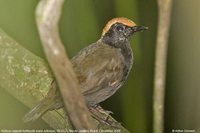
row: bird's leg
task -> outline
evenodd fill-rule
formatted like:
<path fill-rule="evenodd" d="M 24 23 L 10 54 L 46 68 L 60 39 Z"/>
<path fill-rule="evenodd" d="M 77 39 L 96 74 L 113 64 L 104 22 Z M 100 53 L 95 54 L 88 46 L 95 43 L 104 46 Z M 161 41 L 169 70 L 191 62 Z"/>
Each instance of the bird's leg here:
<path fill-rule="evenodd" d="M 90 106 L 89 108 L 90 114 L 91 112 L 92 117 L 98 121 L 100 122 L 98 123 L 105 124 L 110 125 L 110 124 L 106 122 L 105 115 L 107 116 L 109 114 L 105 114 L 105 112 L 102 113 L 102 111 L 100 111 L 98 106 L 100 105 L 93 105 L 95 106 Z M 102 116 L 103 113 L 104 116 Z"/>
<path fill-rule="evenodd" d="M 91 107 L 94 108 L 101 113 L 109 116 L 111 114 L 113 114 L 113 112 L 108 110 L 103 109 L 100 105 L 95 105 Z"/>
<path fill-rule="evenodd" d="M 89 107 L 89 109 L 93 118 L 100 122 L 101 124 L 105 124 L 110 126 L 117 127 L 119 125 L 121 124 L 119 123 L 111 117 L 109 116 L 111 115 L 108 115 L 113 113 L 110 111 L 105 110 L 101 107 L 99 105 L 96 105 Z"/>

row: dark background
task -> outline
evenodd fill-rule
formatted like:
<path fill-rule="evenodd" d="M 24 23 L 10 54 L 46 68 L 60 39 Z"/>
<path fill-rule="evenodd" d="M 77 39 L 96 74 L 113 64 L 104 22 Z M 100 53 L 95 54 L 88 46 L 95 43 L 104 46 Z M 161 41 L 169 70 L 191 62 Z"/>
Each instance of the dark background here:
<path fill-rule="evenodd" d="M 67 51 L 70 57 L 76 54 L 82 48 L 96 41 L 100 38 L 102 29 L 108 20 L 114 17 L 124 16 L 131 19 L 139 25 L 149 26 L 149 30 L 142 33 L 138 33 L 132 40 L 132 46 L 135 58 L 133 69 L 126 83 L 113 97 L 102 103 L 103 108 L 114 112 L 113 116 L 132 132 L 139 133 L 152 133 L 152 96 L 153 82 L 155 45 L 157 25 L 157 2 L 154 0 L 72 0 L 66 0 L 60 24 L 60 32 Z M 173 129 L 200 129 L 200 58 L 200 0 L 175 0 L 173 2 L 172 17 L 169 40 L 169 45 L 167 67 L 166 101 L 165 114 L 165 131 L 168 133 Z M 36 55 L 45 58 L 38 35 L 36 26 L 34 13 L 38 0 L 0 0 L 0 28 L 22 45 Z M 24 124 L 21 119 L 29 109 L 19 102 L 5 91 L 0 88 L 0 129 L 48 129 L 49 127 L 41 120 L 31 123 Z"/>

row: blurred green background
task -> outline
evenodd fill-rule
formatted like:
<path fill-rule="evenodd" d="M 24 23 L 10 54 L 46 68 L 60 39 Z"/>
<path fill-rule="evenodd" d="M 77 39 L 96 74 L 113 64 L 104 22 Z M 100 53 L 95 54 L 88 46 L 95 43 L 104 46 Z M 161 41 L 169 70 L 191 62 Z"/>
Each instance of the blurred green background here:
<path fill-rule="evenodd" d="M 60 24 L 60 32 L 67 51 L 70 57 L 76 54 L 82 48 L 94 42 L 100 38 L 102 29 L 108 20 L 114 17 L 122 16 L 132 19 L 139 25 L 149 26 L 149 30 L 142 33 L 138 33 L 132 40 L 132 46 L 135 58 L 133 69 L 125 85 L 112 97 L 102 103 L 103 108 L 114 112 L 113 116 L 125 126 L 129 131 L 136 133 L 152 133 L 152 97 L 155 45 L 158 13 L 156 0 L 81 0 L 66 0 Z M 200 0 L 175 0 L 173 3 L 171 27 L 170 31 L 167 70 L 166 98 L 165 117 L 165 132 L 170 133 L 172 129 L 196 129 L 200 128 L 200 56 L 200 6 Z M 37 32 L 34 13 L 38 0 L 0 0 L 0 28 L 22 45 L 36 55 L 45 58 Z M 49 129 L 48 125 L 40 119 L 36 122 L 24 124 L 21 119 L 29 109 L 19 102 L 9 94 L 0 88 L 0 129 Z"/>

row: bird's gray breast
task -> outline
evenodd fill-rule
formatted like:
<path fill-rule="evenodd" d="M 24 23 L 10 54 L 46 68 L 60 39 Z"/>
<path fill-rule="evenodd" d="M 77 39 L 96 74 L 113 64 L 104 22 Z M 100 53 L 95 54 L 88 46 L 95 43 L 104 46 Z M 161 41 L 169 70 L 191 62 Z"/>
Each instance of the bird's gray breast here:
<path fill-rule="evenodd" d="M 127 78 L 132 68 L 133 62 L 133 54 L 132 49 L 129 42 L 125 43 L 124 43 L 122 47 L 119 48 L 120 51 L 124 58 L 124 67 L 123 72 L 124 70 L 124 75 L 122 80 L 125 81 Z"/>

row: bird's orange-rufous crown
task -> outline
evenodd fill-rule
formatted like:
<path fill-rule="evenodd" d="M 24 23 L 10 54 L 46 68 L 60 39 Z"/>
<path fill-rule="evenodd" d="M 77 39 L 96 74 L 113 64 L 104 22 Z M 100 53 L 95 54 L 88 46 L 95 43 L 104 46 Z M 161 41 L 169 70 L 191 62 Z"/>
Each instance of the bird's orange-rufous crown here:
<path fill-rule="evenodd" d="M 109 21 L 104 28 L 102 34 L 102 36 L 106 34 L 104 33 L 107 33 L 113 24 L 117 23 L 121 23 L 130 27 L 136 26 L 136 24 L 132 21 L 129 19 L 122 17 L 117 17 L 119 18 L 114 18 Z"/>

